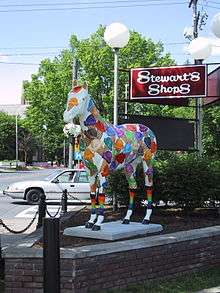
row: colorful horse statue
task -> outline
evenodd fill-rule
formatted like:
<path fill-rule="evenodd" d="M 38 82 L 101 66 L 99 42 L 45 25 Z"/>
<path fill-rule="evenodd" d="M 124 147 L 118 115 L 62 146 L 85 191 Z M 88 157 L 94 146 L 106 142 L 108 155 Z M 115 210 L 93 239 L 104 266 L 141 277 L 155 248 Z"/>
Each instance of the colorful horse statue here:
<path fill-rule="evenodd" d="M 118 169 L 123 169 L 129 185 L 129 206 L 125 217 L 122 222 L 124 224 L 129 224 L 133 210 L 135 193 L 137 186 L 135 175 L 137 165 L 142 161 L 145 177 L 145 191 L 147 202 L 147 207 L 145 216 L 142 222 L 144 224 L 149 224 L 152 211 L 152 201 L 153 171 L 152 164 L 157 148 L 156 139 L 154 133 L 147 127 L 141 124 L 126 124 L 114 126 L 103 118 L 100 114 L 93 100 L 87 90 L 87 86 L 75 86 L 68 96 L 67 107 L 64 113 L 64 122 L 72 122 L 74 118 L 78 117 L 82 132 L 81 131 L 80 148 L 82 155 L 83 161 L 90 176 L 90 182 L 91 214 L 90 219 L 86 222 L 85 227 L 97 231 L 101 229 L 101 224 L 104 218 L 105 191 L 108 185 L 108 177 L 111 171 Z M 99 186 L 99 193 L 96 195 L 97 186 Z"/>

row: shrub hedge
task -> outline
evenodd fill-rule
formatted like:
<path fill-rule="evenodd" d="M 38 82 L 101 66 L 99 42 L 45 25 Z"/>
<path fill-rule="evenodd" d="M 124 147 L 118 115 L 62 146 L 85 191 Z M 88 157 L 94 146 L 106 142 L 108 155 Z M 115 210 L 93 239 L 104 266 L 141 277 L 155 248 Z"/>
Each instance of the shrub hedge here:
<path fill-rule="evenodd" d="M 217 205 L 220 200 L 220 161 L 213 161 L 209 158 L 201 156 L 201 158 L 195 154 L 177 154 L 173 153 L 168 155 L 162 153 L 155 163 L 154 170 L 154 186 L 153 199 L 154 203 L 158 202 L 162 200 L 166 205 L 171 203 L 187 211 L 191 211 L 196 208 Z M 108 194 L 110 198 L 115 192 L 119 204 L 123 205 L 127 205 L 129 200 L 128 189 L 128 184 L 122 171 L 116 171 L 110 175 Z M 142 166 L 138 166 L 136 177 L 138 185 L 137 194 L 135 198 L 135 204 L 140 205 L 142 200 L 146 199 L 144 195 L 144 176 Z"/>

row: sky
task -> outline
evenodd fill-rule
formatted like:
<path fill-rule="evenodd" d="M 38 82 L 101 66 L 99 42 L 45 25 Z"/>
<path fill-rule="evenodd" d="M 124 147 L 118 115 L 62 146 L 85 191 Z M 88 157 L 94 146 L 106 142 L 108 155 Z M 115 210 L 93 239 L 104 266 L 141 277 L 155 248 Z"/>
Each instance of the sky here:
<path fill-rule="evenodd" d="M 99 25 L 108 25 L 114 22 L 119 22 L 124 24 L 131 30 L 137 31 L 147 38 L 152 38 L 153 41 L 162 41 L 164 44 L 165 52 L 170 52 L 172 57 L 176 60 L 177 64 L 181 65 L 188 59 L 193 63 L 191 56 L 184 52 L 184 48 L 186 40 L 183 35 L 184 28 L 192 26 L 192 9 L 188 7 L 189 0 L 139 0 L 134 1 L 128 0 L 62 0 L 0 0 L 0 104 L 20 104 L 22 91 L 22 80 L 31 80 L 31 74 L 37 72 L 40 61 L 45 58 L 52 58 L 58 54 L 64 48 L 68 48 L 68 44 L 71 34 L 76 34 L 79 39 L 88 38 L 92 33 L 96 31 Z M 199 33 L 200 36 L 213 37 L 211 30 L 211 22 L 214 15 L 220 12 L 220 4 L 219 0 L 198 0 L 198 9 L 202 14 L 206 12 L 208 15 L 207 23 Z M 208 58 L 205 62 L 219 62 L 220 58 L 220 54 Z"/>

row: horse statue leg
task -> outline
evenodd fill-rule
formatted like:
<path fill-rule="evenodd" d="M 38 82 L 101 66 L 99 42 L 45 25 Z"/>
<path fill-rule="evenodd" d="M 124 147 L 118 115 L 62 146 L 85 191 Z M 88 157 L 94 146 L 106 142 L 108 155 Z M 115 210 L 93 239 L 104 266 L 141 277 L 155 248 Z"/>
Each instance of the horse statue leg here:
<path fill-rule="evenodd" d="M 129 204 L 128 209 L 126 215 L 123 220 L 122 223 L 123 224 L 128 224 L 130 223 L 130 219 L 133 212 L 134 206 L 134 199 L 137 187 L 137 184 L 135 178 L 135 174 L 136 168 L 133 168 L 133 170 L 132 174 L 130 174 L 126 173 L 126 178 L 128 182 L 129 188 Z"/>
<path fill-rule="evenodd" d="M 90 191 L 91 209 L 91 213 L 89 221 L 85 223 L 85 228 L 91 228 L 93 227 L 97 217 L 96 204 L 96 198 L 97 182 L 97 178 L 98 174 L 92 174 L 94 175 L 90 176 Z"/>
<path fill-rule="evenodd" d="M 93 227 L 92 228 L 93 231 L 98 231 L 101 229 L 101 225 L 104 220 L 105 202 L 105 191 L 107 187 L 108 183 L 106 177 L 104 176 L 102 176 L 102 171 L 101 174 L 99 177 L 100 186 L 98 196 L 97 213 L 97 220 Z"/>
<path fill-rule="evenodd" d="M 147 164 L 146 161 L 143 161 L 143 166 L 145 177 L 145 191 L 147 199 L 147 207 L 145 216 L 142 222 L 142 224 L 148 224 L 150 223 L 150 219 L 152 212 L 152 199 L 153 181 L 153 169 L 151 163 Z"/>

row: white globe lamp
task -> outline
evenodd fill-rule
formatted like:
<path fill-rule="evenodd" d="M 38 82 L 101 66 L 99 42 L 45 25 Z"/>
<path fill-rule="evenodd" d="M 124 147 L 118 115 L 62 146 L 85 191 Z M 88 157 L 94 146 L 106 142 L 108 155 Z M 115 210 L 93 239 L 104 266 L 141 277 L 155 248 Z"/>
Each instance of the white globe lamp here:
<path fill-rule="evenodd" d="M 208 58 L 211 54 L 212 50 L 212 46 L 210 41 L 206 38 L 202 37 L 199 37 L 191 41 L 188 47 L 188 51 L 195 60 L 203 60 Z"/>
<path fill-rule="evenodd" d="M 125 25 L 120 23 L 115 22 L 117 23 L 113 23 L 106 27 L 106 29 L 104 33 L 104 39 L 107 44 L 113 49 L 114 53 L 114 101 L 113 112 L 114 118 L 113 116 L 114 125 L 118 125 L 118 107 L 117 103 L 118 97 L 118 65 L 119 49 L 122 48 L 127 45 L 127 44 L 129 40 L 129 31 Z"/>
<path fill-rule="evenodd" d="M 215 15 L 212 20 L 211 25 L 211 29 L 213 33 L 216 37 L 220 38 L 220 13 L 219 13 Z"/>
<path fill-rule="evenodd" d="M 104 39 L 107 44 L 112 48 L 122 48 L 127 45 L 127 44 L 129 40 L 129 31 L 125 25 L 120 23 L 113 23 L 108 26 L 107 26 L 105 31 L 104 34 Z"/>

